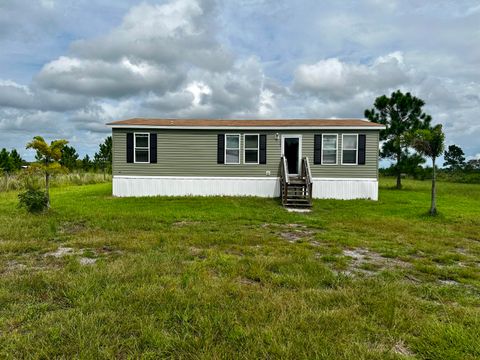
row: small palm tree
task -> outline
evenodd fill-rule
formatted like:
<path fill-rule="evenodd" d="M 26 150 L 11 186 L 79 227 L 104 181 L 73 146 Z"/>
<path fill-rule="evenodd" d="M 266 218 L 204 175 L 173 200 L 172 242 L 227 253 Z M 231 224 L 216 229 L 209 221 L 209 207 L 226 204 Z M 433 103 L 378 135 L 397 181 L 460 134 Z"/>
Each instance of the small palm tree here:
<path fill-rule="evenodd" d="M 436 203 L 436 159 L 443 154 L 445 136 L 442 130 L 442 125 L 435 125 L 433 128 L 415 131 L 412 138 L 412 147 L 416 149 L 419 153 L 432 159 L 432 179 L 431 202 L 431 207 L 429 213 L 433 216 L 437 214 Z"/>
<path fill-rule="evenodd" d="M 61 170 L 61 166 L 59 162 L 62 156 L 62 150 L 68 142 L 67 140 L 53 140 L 49 146 L 42 136 L 35 136 L 31 142 L 26 145 L 26 149 L 33 149 L 37 151 L 37 157 L 38 163 L 36 166 L 45 174 L 45 192 L 47 200 L 47 207 L 50 208 L 49 182 L 51 176 Z"/>

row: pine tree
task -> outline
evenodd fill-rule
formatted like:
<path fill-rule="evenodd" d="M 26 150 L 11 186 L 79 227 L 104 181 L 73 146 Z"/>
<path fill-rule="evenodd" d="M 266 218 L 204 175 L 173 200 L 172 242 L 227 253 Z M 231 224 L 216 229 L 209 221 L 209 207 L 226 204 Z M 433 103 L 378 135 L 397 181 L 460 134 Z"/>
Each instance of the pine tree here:
<path fill-rule="evenodd" d="M 372 121 L 385 125 L 387 129 L 380 131 L 380 139 L 384 141 L 380 155 L 383 158 L 389 158 L 396 161 L 395 168 L 397 183 L 397 189 L 401 189 L 401 176 L 403 169 L 404 160 L 408 155 L 408 148 L 410 145 L 407 139 L 409 133 L 421 129 L 428 129 L 431 121 L 431 116 L 427 115 L 421 108 L 425 105 L 424 101 L 412 95 L 408 92 L 404 94 L 399 90 L 392 93 L 390 97 L 384 95 L 377 98 L 374 103 L 374 108 L 365 110 L 365 117 Z"/>

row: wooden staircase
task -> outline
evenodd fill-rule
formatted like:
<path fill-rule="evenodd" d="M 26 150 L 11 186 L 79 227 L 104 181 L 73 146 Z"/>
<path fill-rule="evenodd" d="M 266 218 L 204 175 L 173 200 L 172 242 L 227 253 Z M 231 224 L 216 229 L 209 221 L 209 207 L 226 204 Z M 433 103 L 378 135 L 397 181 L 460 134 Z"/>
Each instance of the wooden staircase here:
<path fill-rule="evenodd" d="M 301 174 L 297 176 L 291 176 L 288 172 L 288 166 L 286 157 L 281 157 L 281 168 L 280 185 L 282 204 L 284 207 L 301 208 L 310 208 L 312 205 L 312 192 L 313 186 L 309 163 L 308 157 L 303 157 L 301 165 Z"/>

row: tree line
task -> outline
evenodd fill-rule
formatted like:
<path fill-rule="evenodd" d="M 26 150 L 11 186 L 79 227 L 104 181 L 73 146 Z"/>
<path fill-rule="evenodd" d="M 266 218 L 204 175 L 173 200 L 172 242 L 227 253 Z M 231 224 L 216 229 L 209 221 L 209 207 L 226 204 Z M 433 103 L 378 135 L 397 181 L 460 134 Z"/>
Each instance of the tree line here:
<path fill-rule="evenodd" d="M 61 148 L 59 164 L 65 169 L 69 171 L 101 171 L 104 173 L 111 173 L 112 163 L 112 139 L 109 135 L 99 146 L 98 150 L 92 158 L 87 154 L 81 159 L 75 147 L 64 144 Z M 14 173 L 22 169 L 22 166 L 29 166 L 31 164 L 23 159 L 22 158 L 16 149 L 9 151 L 4 148 L 0 152 L 0 172 L 9 174 Z M 37 149 L 35 157 L 36 162 L 40 162 L 42 158 L 42 154 Z"/>
<path fill-rule="evenodd" d="M 372 121 L 385 125 L 387 129 L 380 131 L 380 139 L 382 143 L 380 158 L 392 160 L 393 164 L 389 167 L 380 169 L 380 173 L 387 176 L 395 176 L 397 189 L 402 188 L 401 179 L 405 176 L 410 176 L 416 179 L 432 178 L 437 166 L 423 166 L 426 162 L 423 152 L 417 150 L 414 145 L 415 133 L 420 131 L 433 129 L 431 123 L 432 117 L 423 111 L 424 101 L 408 93 L 404 94 L 399 90 L 389 96 L 384 95 L 376 98 L 373 108 L 365 110 L 365 117 Z M 469 182 L 480 181 L 480 159 L 465 160 L 465 155 L 462 149 L 456 145 L 451 145 L 444 151 L 443 147 L 436 157 L 444 155 L 443 169 L 439 169 L 443 179 L 456 181 Z M 464 175 L 474 175 L 468 177 Z"/>
<path fill-rule="evenodd" d="M 463 182 L 480 183 L 480 159 L 474 159 L 466 160 L 463 149 L 457 145 L 453 144 L 446 149 L 443 154 L 444 158 L 443 167 L 438 169 L 439 175 L 442 180 L 457 182 Z M 431 179 L 433 170 L 431 166 L 425 165 L 426 161 L 419 153 L 412 153 L 405 157 L 400 165 L 394 164 L 388 167 L 379 169 L 380 173 L 385 176 L 397 176 L 400 168 L 401 176 L 408 176 L 418 180 Z"/>

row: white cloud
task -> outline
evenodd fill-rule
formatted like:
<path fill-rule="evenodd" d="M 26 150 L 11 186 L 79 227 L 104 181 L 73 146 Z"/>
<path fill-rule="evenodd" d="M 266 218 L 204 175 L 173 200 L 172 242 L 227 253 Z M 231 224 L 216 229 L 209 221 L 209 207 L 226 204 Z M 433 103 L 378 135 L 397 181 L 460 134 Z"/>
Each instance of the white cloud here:
<path fill-rule="evenodd" d="M 175 69 L 184 64 L 189 64 L 209 70 L 220 71 L 228 69 L 232 63 L 232 56 L 220 43 L 215 40 L 214 11 L 214 1 L 206 0 L 177 0 L 165 4 L 157 5 L 143 3 L 132 8 L 124 18 L 122 24 L 106 35 L 93 39 L 77 41 L 72 46 L 72 52 L 81 58 L 101 60 L 114 63 L 124 57 L 126 52 L 134 59 L 141 59 Z"/>
<path fill-rule="evenodd" d="M 336 58 L 321 60 L 314 64 L 303 64 L 297 67 L 295 71 L 294 84 L 294 89 L 320 95 L 332 99 L 346 99 L 360 92 L 376 90 L 381 90 L 399 87 L 404 84 L 410 81 L 412 74 L 405 67 L 403 61 L 403 55 L 399 52 L 395 52 L 384 56 L 379 57 L 371 64 L 359 64 L 343 62 Z"/>
<path fill-rule="evenodd" d="M 87 103 L 87 99 L 80 96 L 75 96 L 59 92 L 55 90 L 51 91 L 36 87 L 32 88 L 17 83 L 10 80 L 0 80 L 0 107 L 19 109 L 32 109 L 48 111 L 65 111 L 74 109 L 83 106 Z"/>
<path fill-rule="evenodd" d="M 75 124 L 76 129 L 94 132 L 106 133 L 111 132 L 109 128 L 105 126 L 105 123 L 115 120 L 130 118 L 136 116 L 137 108 L 138 105 L 136 101 L 132 99 L 125 99 L 127 100 L 111 102 L 100 101 L 92 103 L 85 107 L 74 112 L 70 117 L 70 121 Z"/>
<path fill-rule="evenodd" d="M 274 93 L 269 89 L 262 89 L 260 96 L 258 113 L 260 117 L 265 118 L 270 117 L 268 118 L 273 118 L 278 117 L 281 113 L 278 108 Z"/>
<path fill-rule="evenodd" d="M 205 103 L 206 102 L 206 98 L 212 94 L 212 92 L 211 88 L 207 85 L 204 83 L 195 81 L 187 85 L 186 90 L 186 91 L 190 92 L 193 96 L 192 103 L 193 106 L 198 106 Z"/>
<path fill-rule="evenodd" d="M 177 86 L 182 80 L 182 74 L 173 72 L 160 65 L 152 65 L 143 60 L 133 61 L 126 56 L 114 63 L 101 60 L 88 60 L 63 56 L 58 59 L 46 64 L 35 78 L 36 84 L 44 89 L 55 90 L 66 93 L 97 97 L 116 98 L 148 91 L 164 92 L 169 88 Z"/>
<path fill-rule="evenodd" d="M 176 90 L 168 92 L 162 97 L 152 93 L 145 99 L 144 105 L 151 109 L 156 109 L 161 112 L 162 116 L 195 117 L 211 117 L 215 118 L 222 117 L 243 117 L 247 116 L 254 117 L 258 115 L 263 73 L 260 64 L 256 58 L 250 58 L 243 61 L 237 61 L 230 71 L 222 72 L 210 72 L 203 69 L 193 69 L 188 73 L 188 77 L 183 86 Z"/>

